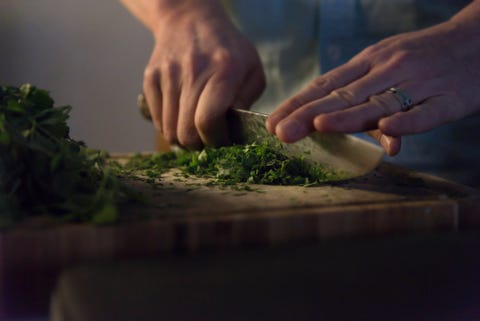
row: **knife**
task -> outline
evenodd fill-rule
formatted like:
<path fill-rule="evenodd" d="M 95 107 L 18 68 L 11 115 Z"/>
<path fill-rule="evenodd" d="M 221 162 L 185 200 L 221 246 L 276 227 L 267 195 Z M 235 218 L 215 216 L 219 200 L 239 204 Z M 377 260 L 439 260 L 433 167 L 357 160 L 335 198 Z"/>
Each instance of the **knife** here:
<path fill-rule="evenodd" d="M 230 139 L 233 144 L 241 144 L 262 143 L 266 142 L 275 147 L 281 149 L 281 152 L 290 157 L 297 156 L 302 156 L 308 162 L 312 164 L 319 164 L 331 169 L 336 172 L 339 180 L 347 179 L 365 175 L 377 167 L 381 161 L 384 155 L 383 149 L 381 147 L 352 135 L 340 133 L 324 133 L 314 132 L 302 139 L 294 143 L 283 143 L 267 131 L 265 124 L 268 115 L 263 113 L 240 109 L 232 108 L 227 113 L 227 119 L 229 130 Z M 140 94 L 137 103 L 141 114 L 147 119 L 152 120 L 144 94 Z"/>

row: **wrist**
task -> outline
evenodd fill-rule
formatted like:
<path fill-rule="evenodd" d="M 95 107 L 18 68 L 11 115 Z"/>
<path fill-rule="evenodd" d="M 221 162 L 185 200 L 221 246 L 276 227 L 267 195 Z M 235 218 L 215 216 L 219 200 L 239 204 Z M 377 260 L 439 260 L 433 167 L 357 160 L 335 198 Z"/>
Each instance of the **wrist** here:
<path fill-rule="evenodd" d="M 150 21 L 147 25 L 154 35 L 159 28 L 162 28 L 172 22 L 179 22 L 187 20 L 199 22 L 205 20 L 214 21 L 220 19 L 229 19 L 220 1 L 216 0 L 158 0 L 152 13 Z"/>

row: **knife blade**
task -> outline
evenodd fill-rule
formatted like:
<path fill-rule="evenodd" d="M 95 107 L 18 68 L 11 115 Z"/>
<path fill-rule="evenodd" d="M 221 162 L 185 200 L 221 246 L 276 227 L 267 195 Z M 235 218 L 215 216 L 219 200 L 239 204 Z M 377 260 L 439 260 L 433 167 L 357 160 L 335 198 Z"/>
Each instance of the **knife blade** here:
<path fill-rule="evenodd" d="M 302 139 L 294 143 L 287 143 L 281 142 L 278 138 L 267 131 L 265 124 L 268 115 L 263 113 L 241 109 L 231 108 L 227 113 L 227 119 L 229 130 L 230 139 L 233 144 L 241 144 L 262 143 L 266 142 L 272 146 L 280 149 L 286 155 L 292 157 L 302 156 L 306 161 L 312 164 L 319 164 L 331 169 L 336 172 L 339 180 L 347 179 L 365 175 L 377 167 L 381 161 L 384 155 L 383 149 L 376 145 L 365 140 L 352 135 L 340 133 L 324 133 L 314 132 Z M 141 93 L 138 98 L 138 106 L 141 113 L 145 118 L 151 120 L 149 109 L 144 97 Z"/>

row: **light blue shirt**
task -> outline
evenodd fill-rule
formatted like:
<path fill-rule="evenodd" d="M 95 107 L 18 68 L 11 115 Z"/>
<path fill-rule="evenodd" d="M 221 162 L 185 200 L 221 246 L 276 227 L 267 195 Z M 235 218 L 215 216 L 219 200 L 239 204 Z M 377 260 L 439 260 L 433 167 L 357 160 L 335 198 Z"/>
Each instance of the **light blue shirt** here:
<path fill-rule="evenodd" d="M 396 34 L 421 29 L 446 20 L 472 1 L 464 0 L 276 0 L 225 0 L 224 2 L 239 27 L 256 46 L 259 52 L 265 68 L 268 86 L 264 94 L 252 108 L 269 113 L 282 102 L 305 86 L 315 77 L 346 62 L 352 57 L 366 47 L 386 37 Z M 480 137 L 480 117 L 479 115 L 441 127 L 427 133 L 402 137 L 402 152 L 397 156 L 386 160 L 414 169 L 428 172 L 470 185 L 480 186 L 480 144 L 476 137 Z"/>

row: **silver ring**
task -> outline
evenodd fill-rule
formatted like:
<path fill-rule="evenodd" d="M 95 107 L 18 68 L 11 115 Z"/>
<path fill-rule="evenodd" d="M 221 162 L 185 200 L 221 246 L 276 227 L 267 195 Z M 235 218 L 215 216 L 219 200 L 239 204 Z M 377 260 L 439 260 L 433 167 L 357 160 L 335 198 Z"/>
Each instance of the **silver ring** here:
<path fill-rule="evenodd" d="M 393 94 L 396 99 L 400 102 L 402 111 L 407 111 L 411 109 L 413 105 L 413 102 L 411 98 L 404 92 L 394 87 L 390 87 L 386 92 Z"/>

